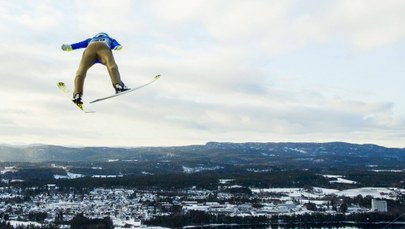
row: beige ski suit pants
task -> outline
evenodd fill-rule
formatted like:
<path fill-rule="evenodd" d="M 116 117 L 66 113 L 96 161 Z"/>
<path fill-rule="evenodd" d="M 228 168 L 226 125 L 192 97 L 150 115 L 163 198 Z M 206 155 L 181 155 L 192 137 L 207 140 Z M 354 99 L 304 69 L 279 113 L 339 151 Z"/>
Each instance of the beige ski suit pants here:
<path fill-rule="evenodd" d="M 87 72 L 90 67 L 94 65 L 97 59 L 101 64 L 106 66 L 112 82 L 113 86 L 117 84 L 123 85 L 118 68 L 113 56 L 112 51 L 105 43 L 101 42 L 91 42 L 87 47 L 83 53 L 82 58 L 80 64 L 76 73 L 75 82 L 74 96 L 78 94 L 82 97 L 83 91 L 84 83 Z"/>

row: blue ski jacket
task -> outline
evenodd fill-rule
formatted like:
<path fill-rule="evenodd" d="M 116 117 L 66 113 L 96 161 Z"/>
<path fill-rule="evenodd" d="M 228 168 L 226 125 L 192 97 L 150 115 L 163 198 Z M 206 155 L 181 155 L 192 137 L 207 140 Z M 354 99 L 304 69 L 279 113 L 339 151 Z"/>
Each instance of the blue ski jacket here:
<path fill-rule="evenodd" d="M 83 48 L 86 48 L 90 43 L 95 42 L 103 42 L 111 49 L 113 49 L 120 45 L 119 42 L 112 38 L 107 35 L 109 34 L 103 33 L 98 33 L 93 37 L 77 43 L 71 44 L 72 50 Z M 99 63 L 101 62 L 97 59 L 95 63 Z"/>
<path fill-rule="evenodd" d="M 86 48 L 90 42 L 104 42 L 110 49 L 114 49 L 116 47 L 121 45 L 114 39 L 110 37 L 105 33 L 100 33 L 95 36 L 91 38 L 89 38 L 83 41 L 77 43 L 71 44 L 73 50 L 81 48 Z"/>

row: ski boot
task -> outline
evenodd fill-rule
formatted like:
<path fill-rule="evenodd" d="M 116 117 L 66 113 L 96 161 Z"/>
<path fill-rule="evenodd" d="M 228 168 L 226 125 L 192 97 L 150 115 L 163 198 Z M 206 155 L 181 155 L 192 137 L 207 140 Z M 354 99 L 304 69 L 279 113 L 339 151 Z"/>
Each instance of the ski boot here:
<path fill-rule="evenodd" d="M 131 89 L 129 88 L 128 88 L 122 83 L 120 84 L 115 84 L 114 86 L 116 94 L 129 90 Z"/>
<path fill-rule="evenodd" d="M 83 104 L 82 99 L 80 94 L 77 94 L 73 96 L 72 102 L 79 106 L 81 106 Z"/>

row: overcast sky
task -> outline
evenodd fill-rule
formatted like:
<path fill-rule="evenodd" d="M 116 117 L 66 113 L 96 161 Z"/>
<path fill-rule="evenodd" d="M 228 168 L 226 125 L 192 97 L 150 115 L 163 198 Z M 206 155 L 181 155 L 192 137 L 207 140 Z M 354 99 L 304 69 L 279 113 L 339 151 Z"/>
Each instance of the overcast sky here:
<path fill-rule="evenodd" d="M 345 141 L 355 143 L 370 143 L 393 147 L 405 147 L 405 1 L 399 0 L 282 0 L 86 0 L 59 0 L 55 1 L 19 0 L 0 0 L 0 77 L 0 144 L 50 144 L 92 146 L 157 146 L 203 144 L 208 141 L 247 142 L 316 142 Z M 136 87 L 151 80 L 158 73 L 163 77 L 154 84 L 129 94 L 87 106 L 96 114 L 83 114 L 56 88 L 56 82 L 64 81 L 72 91 L 74 78 L 83 50 L 63 52 L 60 47 L 63 43 L 76 43 L 92 36 L 99 32 L 106 32 L 122 44 L 124 49 L 113 52 L 123 80 L 129 87 Z M 114 93 L 106 68 L 95 64 L 89 71 L 86 80 L 84 98 L 85 102 Z"/>

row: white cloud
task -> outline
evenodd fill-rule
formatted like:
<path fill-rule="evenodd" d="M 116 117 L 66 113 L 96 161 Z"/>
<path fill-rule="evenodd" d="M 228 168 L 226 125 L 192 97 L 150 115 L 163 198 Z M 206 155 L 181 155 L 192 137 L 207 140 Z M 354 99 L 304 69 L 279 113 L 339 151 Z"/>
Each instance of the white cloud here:
<path fill-rule="evenodd" d="M 25 1 L 22 5 L 16 2 L 6 1 L 2 1 L 0 4 L 1 8 L 2 8 L 0 17 L 2 21 L 2 27 L 7 29 L 7 34 L 18 34 L 26 40 L 32 39 L 28 33 L 42 33 L 48 30 L 57 29 L 57 25 L 60 23 L 61 17 L 58 10 L 55 10 L 54 6 L 51 2 L 53 1 L 43 1 L 39 4 L 34 1 Z"/>
<path fill-rule="evenodd" d="M 405 2 L 396 0 L 383 1 L 368 1 L 360 0 L 354 1 L 346 0 L 344 1 L 339 1 L 331 15 L 332 21 L 332 28 L 342 31 L 344 39 L 346 35 L 355 47 L 362 50 L 381 46 L 400 41 L 405 35 L 405 33 L 402 28 L 405 21 L 405 16 L 402 11 L 405 7 Z"/>
<path fill-rule="evenodd" d="M 75 26 L 83 35 L 91 36 L 99 32 L 115 33 L 132 29 L 142 22 L 138 20 L 131 20 L 132 18 L 136 18 L 134 10 L 137 6 L 136 1 L 124 0 L 113 3 L 110 1 L 105 1 L 91 0 L 89 1 L 75 1 L 71 3 L 73 7 L 69 9 L 69 13 L 73 13 Z"/>
<path fill-rule="evenodd" d="M 180 24 L 184 24 L 193 23 L 197 21 L 204 15 L 208 12 L 220 5 L 219 1 L 207 0 L 183 1 L 185 0 L 174 0 L 169 2 L 162 0 L 156 0 L 154 1 L 150 1 L 151 7 L 157 18 L 161 18 L 162 21 L 166 23 L 169 21 L 171 23 Z"/>

